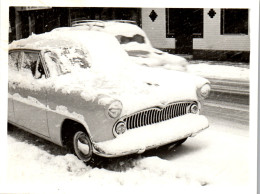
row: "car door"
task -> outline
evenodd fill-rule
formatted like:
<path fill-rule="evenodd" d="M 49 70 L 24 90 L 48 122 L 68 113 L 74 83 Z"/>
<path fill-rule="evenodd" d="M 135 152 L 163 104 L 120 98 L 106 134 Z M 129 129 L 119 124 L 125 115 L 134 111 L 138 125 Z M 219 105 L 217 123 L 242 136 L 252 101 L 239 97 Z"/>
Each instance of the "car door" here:
<path fill-rule="evenodd" d="M 21 52 L 21 62 L 19 65 L 19 71 L 17 76 L 17 80 L 13 80 L 11 84 L 14 89 L 13 96 L 13 102 L 15 118 L 15 123 L 24 128 L 42 136 L 49 137 L 48 125 L 47 120 L 46 112 L 47 106 L 46 87 L 44 83 L 46 83 L 45 73 L 39 51 L 28 51 L 26 50 Z"/>
<path fill-rule="evenodd" d="M 15 122 L 14 108 L 13 101 L 13 95 L 15 92 L 15 84 L 14 86 L 13 82 L 8 82 L 8 121 L 11 122 Z M 14 52 L 9 52 L 8 59 L 9 76 L 13 75 L 14 74 L 18 73 L 18 65 L 19 61 L 20 51 L 12 51 Z"/>

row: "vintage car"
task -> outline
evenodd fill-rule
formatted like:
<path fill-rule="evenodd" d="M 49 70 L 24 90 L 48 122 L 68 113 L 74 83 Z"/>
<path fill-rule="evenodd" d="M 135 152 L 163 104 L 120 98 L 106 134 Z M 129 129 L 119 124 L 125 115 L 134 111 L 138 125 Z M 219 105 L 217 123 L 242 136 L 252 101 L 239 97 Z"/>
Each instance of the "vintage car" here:
<path fill-rule="evenodd" d="M 113 35 L 102 32 L 92 31 L 85 32 L 81 31 L 73 31 L 61 32 L 55 31 L 37 35 L 33 35 L 28 38 L 12 42 L 9 46 L 8 107 L 8 122 L 17 126 L 27 131 L 61 146 L 67 147 L 80 159 L 86 162 L 96 155 L 104 157 L 114 157 L 126 155 L 133 153 L 141 153 L 149 149 L 172 143 L 180 143 L 193 136 L 208 127 L 208 121 L 206 117 L 199 114 L 201 107 L 201 102 L 209 93 L 210 89 L 209 80 L 182 72 L 142 66 L 133 63 Z"/>
<path fill-rule="evenodd" d="M 187 65 L 188 63 L 186 59 L 180 56 L 175 55 L 153 48 L 145 32 L 139 27 L 131 21 L 119 20 L 110 20 L 106 21 L 98 20 L 77 20 L 72 22 L 72 27 L 62 27 L 54 29 L 54 31 L 78 30 L 93 31 L 102 31 L 110 34 L 117 38 L 117 39 L 121 45 L 135 63 L 152 67 L 156 67 L 160 66 L 167 69 L 171 69 L 181 71 L 187 71 Z"/>

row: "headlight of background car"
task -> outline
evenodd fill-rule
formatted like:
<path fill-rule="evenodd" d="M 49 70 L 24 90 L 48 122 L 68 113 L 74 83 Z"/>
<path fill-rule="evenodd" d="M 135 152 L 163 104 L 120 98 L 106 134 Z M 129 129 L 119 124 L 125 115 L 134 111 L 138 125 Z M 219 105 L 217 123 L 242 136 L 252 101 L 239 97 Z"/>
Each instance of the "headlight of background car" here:
<path fill-rule="evenodd" d="M 199 97 L 204 98 L 205 98 L 209 96 L 210 90 L 211 89 L 209 84 L 204 84 L 202 87 L 197 90 L 197 93 Z"/>
<path fill-rule="evenodd" d="M 108 114 L 111 118 L 115 118 L 119 117 L 122 111 L 122 103 L 119 101 L 114 101 L 109 105 L 108 110 Z"/>

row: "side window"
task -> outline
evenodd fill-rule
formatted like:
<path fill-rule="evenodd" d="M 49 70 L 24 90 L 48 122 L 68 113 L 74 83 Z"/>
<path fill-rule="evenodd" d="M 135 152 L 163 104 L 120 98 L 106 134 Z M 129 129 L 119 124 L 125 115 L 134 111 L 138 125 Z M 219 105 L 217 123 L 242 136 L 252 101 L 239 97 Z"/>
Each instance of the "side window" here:
<path fill-rule="evenodd" d="M 21 66 L 21 70 L 26 72 L 30 72 L 33 76 L 34 77 L 38 79 L 43 77 L 45 74 L 42 63 L 40 59 L 40 57 L 39 53 L 33 52 L 24 52 L 24 54 L 23 61 Z"/>
<path fill-rule="evenodd" d="M 18 70 L 19 68 L 19 58 L 20 52 L 16 51 L 18 52 L 13 52 L 9 53 L 8 59 L 9 67 L 10 68 L 14 70 Z"/>

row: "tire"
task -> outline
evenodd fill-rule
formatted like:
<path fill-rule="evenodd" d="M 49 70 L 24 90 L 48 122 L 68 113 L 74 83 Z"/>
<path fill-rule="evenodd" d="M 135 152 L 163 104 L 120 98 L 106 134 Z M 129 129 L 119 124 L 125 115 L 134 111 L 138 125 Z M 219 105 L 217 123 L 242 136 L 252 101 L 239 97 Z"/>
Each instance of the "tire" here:
<path fill-rule="evenodd" d="M 74 154 L 81 160 L 85 162 L 87 162 L 91 160 L 93 153 L 93 147 L 90 139 L 86 133 L 82 131 L 78 131 L 74 134 L 73 138 L 73 142 L 72 140 Z"/>

